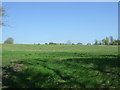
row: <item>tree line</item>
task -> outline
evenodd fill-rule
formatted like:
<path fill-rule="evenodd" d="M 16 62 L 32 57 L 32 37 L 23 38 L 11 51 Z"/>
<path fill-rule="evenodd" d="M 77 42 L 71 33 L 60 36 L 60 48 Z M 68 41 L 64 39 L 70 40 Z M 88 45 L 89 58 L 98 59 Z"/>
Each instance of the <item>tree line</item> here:
<path fill-rule="evenodd" d="M 101 40 L 95 40 L 94 46 L 95 45 L 120 45 L 120 40 L 119 39 L 115 39 L 111 36 L 109 37 L 104 38 Z"/>
<path fill-rule="evenodd" d="M 93 45 L 120 45 L 120 40 L 115 39 L 111 36 L 109 37 L 104 38 L 101 40 L 95 40 L 94 44 Z M 65 43 L 55 43 L 53 42 L 45 43 L 45 45 L 66 45 L 64 44 L 71 45 L 75 45 L 75 43 L 73 43 L 69 40 Z M 11 37 L 7 38 L 4 42 L 4 44 L 14 44 L 14 39 Z M 77 45 L 84 45 L 80 42 L 78 42 Z M 86 45 L 92 45 L 91 43 L 87 43 Z M 36 44 L 39 45 L 40 45 L 40 43 Z M 34 44 L 35 46 L 35 43 Z"/>

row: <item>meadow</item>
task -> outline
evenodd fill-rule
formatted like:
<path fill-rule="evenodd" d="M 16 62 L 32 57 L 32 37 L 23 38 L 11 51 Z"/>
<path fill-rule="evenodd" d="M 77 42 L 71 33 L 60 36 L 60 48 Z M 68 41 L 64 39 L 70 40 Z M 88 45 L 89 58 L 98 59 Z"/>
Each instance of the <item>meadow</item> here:
<path fill-rule="evenodd" d="M 109 45 L 42 45 L 12 44 L 3 44 L 2 47 L 2 55 L 3 81 L 3 88 L 120 88 L 120 62 L 118 59 L 118 46 Z"/>

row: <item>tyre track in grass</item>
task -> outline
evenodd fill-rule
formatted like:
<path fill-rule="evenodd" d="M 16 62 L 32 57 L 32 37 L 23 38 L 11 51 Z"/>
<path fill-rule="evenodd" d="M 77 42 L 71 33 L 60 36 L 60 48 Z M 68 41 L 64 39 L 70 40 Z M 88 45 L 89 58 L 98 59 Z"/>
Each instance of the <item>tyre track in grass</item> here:
<path fill-rule="evenodd" d="M 62 61 L 58 62 L 59 61 L 56 62 L 52 61 L 54 62 L 50 62 L 51 63 L 55 64 L 59 64 L 63 63 L 61 64 L 68 66 L 66 67 L 78 68 L 78 67 L 82 69 L 82 70 L 93 71 L 100 71 L 96 68 L 91 68 L 80 65 L 75 65 L 77 64 L 74 65 L 70 63 L 64 62 L 65 61 L 61 62 Z M 46 67 L 46 68 L 51 70 L 55 72 L 57 75 L 61 77 L 61 79 L 66 80 L 68 80 L 66 78 L 62 76 L 59 70 L 56 70 L 52 68 L 48 67 L 46 63 L 50 64 L 49 63 L 49 62 L 50 61 L 45 60 L 41 60 L 36 59 L 34 60 L 39 61 L 39 62 L 35 64 L 40 64 L 44 67 Z M 104 71 L 101 72 L 105 75 L 109 74 L 112 75 L 118 75 L 116 76 L 120 77 L 120 73 L 118 72 Z M 42 65 L 41 63 L 42 61 Z M 67 76 L 67 78 L 68 78 L 68 77 Z"/>
<path fill-rule="evenodd" d="M 54 67 L 50 67 L 49 64 L 53 64 L 54 65 L 55 64 L 60 65 L 60 64 L 64 66 L 65 65 L 67 67 L 69 67 L 73 69 L 79 68 L 80 69 L 85 70 L 89 72 L 93 71 L 93 72 L 97 70 L 98 71 L 96 68 L 91 68 L 80 65 L 75 64 L 74 66 L 74 63 L 62 62 L 61 61 L 59 62 L 52 61 L 52 63 L 50 60 L 50 62 L 46 60 L 42 60 L 36 59 L 34 60 L 38 62 L 36 63 L 29 63 L 28 61 L 28 66 L 31 65 L 39 65 L 43 67 L 48 69 L 49 70 L 53 71 L 57 76 L 59 76 L 62 81 L 57 81 L 58 85 L 63 85 L 68 84 L 72 81 L 69 79 L 73 78 L 77 78 L 73 75 L 68 76 L 64 74 L 63 76 L 60 69 L 59 71 L 57 68 L 57 71 Z M 119 78 L 120 76 L 120 75 L 115 72 L 107 72 L 105 71 L 101 73 L 104 75 L 108 75 L 106 74 L 114 75 L 118 75 Z M 76 81 L 75 80 L 76 84 L 81 83 L 77 81 Z M 95 76 L 99 75 L 99 73 L 95 75 Z"/>
<path fill-rule="evenodd" d="M 29 66 L 34 65 L 39 65 L 43 67 L 48 69 L 49 70 L 53 71 L 56 75 L 60 77 L 62 81 L 58 82 L 58 84 L 65 84 L 67 82 L 65 81 L 69 79 L 65 79 L 69 77 L 66 77 L 62 76 L 59 70 L 56 70 L 47 66 L 48 63 L 49 65 L 49 61 L 45 60 L 42 60 L 34 59 L 38 62 L 36 63 L 32 63 L 26 62 L 28 63 L 24 62 L 26 63 L 22 62 L 20 62 L 20 64 L 23 63 Z M 50 63 L 51 63 L 51 62 L 50 61 Z M 52 63 L 53 63 L 53 62 L 52 61 Z"/>
<path fill-rule="evenodd" d="M 46 65 L 42 65 L 43 67 L 49 69 L 47 70 L 51 70 L 63 80 L 61 83 L 61 81 L 56 83 L 60 84 L 58 85 L 62 84 L 66 84 L 67 82 L 68 79 L 69 81 L 68 77 L 63 77 L 60 72 L 60 71 L 54 69 L 49 67 Z"/>

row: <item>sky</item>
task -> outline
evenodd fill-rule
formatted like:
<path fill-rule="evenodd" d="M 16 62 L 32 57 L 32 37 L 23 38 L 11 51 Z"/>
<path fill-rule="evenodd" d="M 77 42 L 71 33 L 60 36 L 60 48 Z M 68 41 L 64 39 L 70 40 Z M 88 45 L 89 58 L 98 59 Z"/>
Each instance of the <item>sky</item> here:
<path fill-rule="evenodd" d="M 14 39 L 14 43 L 19 44 L 29 44 L 40 43 L 42 44 L 51 42 L 60 43 L 65 43 L 69 40 L 74 43 L 76 43 L 80 42 L 84 44 L 90 43 L 94 43 L 95 40 L 100 40 L 106 37 L 107 36 L 113 36 L 116 40 L 118 37 L 118 3 L 116 2 L 5 2 L 1 4 L 5 7 L 6 11 L 6 17 L 3 17 L 3 20 L 10 26 L 3 27 L 2 37 L 3 41 L 3 42 L 9 37 L 15 38 Z"/>

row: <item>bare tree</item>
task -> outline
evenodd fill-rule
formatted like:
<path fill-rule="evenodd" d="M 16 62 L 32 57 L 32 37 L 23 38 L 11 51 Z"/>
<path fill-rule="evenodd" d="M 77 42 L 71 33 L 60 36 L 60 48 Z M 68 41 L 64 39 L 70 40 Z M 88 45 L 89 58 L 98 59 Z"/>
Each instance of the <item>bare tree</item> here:
<path fill-rule="evenodd" d="M 0 8 L 0 26 L 4 25 L 3 26 L 5 25 L 2 20 L 2 17 L 5 16 L 5 12 L 4 14 L 5 11 L 3 7 L 1 5 Z"/>

